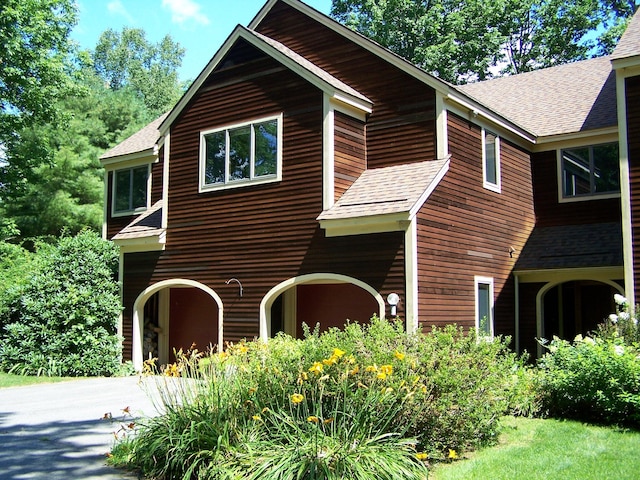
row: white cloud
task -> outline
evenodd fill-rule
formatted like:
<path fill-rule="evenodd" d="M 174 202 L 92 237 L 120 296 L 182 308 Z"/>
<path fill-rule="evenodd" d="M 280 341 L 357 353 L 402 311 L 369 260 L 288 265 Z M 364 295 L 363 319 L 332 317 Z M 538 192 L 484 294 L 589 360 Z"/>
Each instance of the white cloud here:
<path fill-rule="evenodd" d="M 172 22 L 180 24 L 181 26 L 190 21 L 194 22 L 201 25 L 207 25 L 211 22 L 205 14 L 201 12 L 201 5 L 200 5 L 192 0 L 162 0 L 162 7 L 170 11 L 172 16 Z"/>
<path fill-rule="evenodd" d="M 120 0 L 111 0 L 107 5 L 107 10 L 112 14 L 119 15 L 123 17 L 130 23 L 136 23 L 131 15 L 126 9 Z"/>

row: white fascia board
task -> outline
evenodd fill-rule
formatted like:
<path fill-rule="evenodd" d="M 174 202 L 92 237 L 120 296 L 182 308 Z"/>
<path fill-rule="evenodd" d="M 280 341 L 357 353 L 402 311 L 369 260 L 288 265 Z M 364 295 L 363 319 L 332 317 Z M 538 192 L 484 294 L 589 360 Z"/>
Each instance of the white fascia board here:
<path fill-rule="evenodd" d="M 346 27 L 338 22 L 300 1 L 296 0 L 269 0 L 249 24 L 248 29 L 255 30 L 273 7 L 276 2 L 280 1 L 294 8 L 342 36 L 355 43 L 379 57 L 413 77 L 419 80 L 437 91 L 445 94 L 449 92 L 450 86 L 447 82 L 443 81 L 421 69 L 405 59 L 378 44 L 359 33 Z"/>
<path fill-rule="evenodd" d="M 156 235 L 141 238 L 123 239 L 119 239 L 113 240 L 113 243 L 119 247 L 122 253 L 133 253 L 155 251 L 161 251 L 165 250 L 166 244 L 166 232 Z"/>
<path fill-rule="evenodd" d="M 279 62 L 289 69 L 334 98 L 370 114 L 372 107 L 372 101 L 355 97 L 347 92 L 343 92 L 303 67 L 294 60 L 260 39 L 242 26 L 238 25 L 210 61 L 159 127 L 160 137 L 164 136 L 174 121 L 233 46 L 237 40 L 242 39 L 259 49 Z"/>
<path fill-rule="evenodd" d="M 632 69 L 635 67 L 640 67 L 640 55 L 635 55 L 637 56 L 632 56 L 624 58 L 615 59 L 611 61 L 613 69 L 616 70 Z M 637 74 L 635 73 L 630 76 L 634 76 Z"/>
<path fill-rule="evenodd" d="M 447 160 L 438 172 L 432 181 L 427 188 L 419 198 L 409 212 L 409 220 L 412 220 L 435 189 L 448 171 L 450 164 L 450 155 L 448 155 Z"/>
<path fill-rule="evenodd" d="M 103 159 L 99 159 L 102 165 L 108 171 L 140 165 L 147 163 L 154 163 L 158 158 L 158 150 L 155 146 L 153 149 L 149 149 L 125 155 Z"/>
<path fill-rule="evenodd" d="M 397 214 L 375 215 L 342 219 L 320 220 L 320 227 L 325 230 L 325 236 L 330 237 L 390 232 L 397 231 L 405 231 L 410 221 L 407 212 Z"/>
<path fill-rule="evenodd" d="M 469 97 L 459 92 L 450 91 L 444 100 L 462 107 L 476 118 L 482 118 L 505 131 L 509 132 L 519 138 L 531 144 L 536 143 L 537 138 L 535 134 L 530 132 L 523 128 L 499 116 L 483 105 Z"/>
<path fill-rule="evenodd" d="M 582 146 L 614 142 L 618 140 L 618 126 L 603 128 L 550 136 L 544 136 L 538 137 L 536 144 L 533 148 L 533 152 L 539 152 L 557 149 L 572 148 Z"/>

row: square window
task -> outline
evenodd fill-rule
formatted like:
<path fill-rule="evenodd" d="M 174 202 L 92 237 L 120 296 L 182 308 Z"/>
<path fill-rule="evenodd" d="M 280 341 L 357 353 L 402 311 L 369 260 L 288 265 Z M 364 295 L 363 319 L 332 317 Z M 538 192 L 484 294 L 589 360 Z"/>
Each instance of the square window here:
<path fill-rule="evenodd" d="M 281 158 L 282 116 L 275 117 L 209 131 L 201 133 L 201 170 L 200 191 L 232 187 L 250 184 L 277 181 L 281 179 Z"/>
<path fill-rule="evenodd" d="M 618 142 L 600 145 L 574 148 L 561 150 L 560 161 L 562 193 L 562 198 L 568 198 L 585 196 L 589 197 L 602 194 L 616 194 L 620 192 L 619 166 L 619 155 Z"/>
<path fill-rule="evenodd" d="M 133 213 L 147 208 L 149 168 L 147 165 L 114 171 L 113 203 L 112 212 L 116 214 Z"/>
<path fill-rule="evenodd" d="M 501 188 L 500 181 L 500 138 L 494 133 L 483 129 L 482 132 L 483 156 L 483 184 L 485 188 L 495 191 L 499 193 Z"/>

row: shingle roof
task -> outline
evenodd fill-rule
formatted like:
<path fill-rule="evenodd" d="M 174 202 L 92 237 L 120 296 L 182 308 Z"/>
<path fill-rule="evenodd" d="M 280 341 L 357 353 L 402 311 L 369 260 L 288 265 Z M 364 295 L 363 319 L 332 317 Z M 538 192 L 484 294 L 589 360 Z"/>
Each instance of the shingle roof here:
<path fill-rule="evenodd" d="M 636 12 L 629 22 L 626 29 L 614 51 L 611 57 L 612 60 L 616 60 L 630 57 L 640 55 L 640 12 Z"/>
<path fill-rule="evenodd" d="M 426 200 L 425 194 L 435 187 L 448 168 L 449 158 L 439 160 L 427 161 L 366 170 L 361 175 L 331 208 L 322 212 L 316 220 L 339 220 L 367 216 L 410 212 L 415 207 L 419 207 L 418 203 Z"/>
<path fill-rule="evenodd" d="M 160 199 L 149 209 L 144 213 L 135 219 L 112 238 L 112 240 L 126 240 L 144 238 L 156 236 L 161 236 L 164 232 L 162 225 L 162 209 L 163 203 Z"/>
<path fill-rule="evenodd" d="M 617 124 L 615 77 L 609 57 L 601 57 L 558 66 L 456 87 L 465 94 L 537 136 L 546 136 L 564 134 L 614 126 Z"/>
<path fill-rule="evenodd" d="M 117 145 L 100 156 L 100 160 L 142 152 L 148 150 L 152 150 L 159 138 L 158 127 L 169 113 L 167 112 L 151 122 L 147 125 Z"/>
<path fill-rule="evenodd" d="M 571 268 L 617 266 L 623 266 L 621 223 L 606 223 L 579 225 L 569 225 L 546 227 L 536 227 L 530 236 L 518 259 L 515 270 L 529 270 Z"/>

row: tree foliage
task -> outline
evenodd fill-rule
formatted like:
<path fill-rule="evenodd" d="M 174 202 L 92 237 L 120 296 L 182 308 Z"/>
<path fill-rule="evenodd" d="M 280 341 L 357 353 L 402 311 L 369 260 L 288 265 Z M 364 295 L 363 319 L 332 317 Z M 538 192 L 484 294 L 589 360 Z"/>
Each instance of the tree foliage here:
<path fill-rule="evenodd" d="M 93 60 L 96 72 L 113 91 L 128 87 L 141 97 L 147 107 L 156 116 L 171 108 L 182 93 L 182 87 L 178 79 L 177 70 L 181 63 L 185 50 L 168 35 L 155 45 L 146 39 L 145 32 L 141 29 L 126 27 L 120 32 L 109 29 L 103 32 L 93 53 Z"/>
<path fill-rule="evenodd" d="M 467 0 L 463 2 L 456 0 L 333 0 L 331 13 L 335 18 L 426 70 L 449 82 L 458 83 L 489 78 L 495 75 L 521 72 L 587 58 L 598 46 L 600 54 L 610 52 L 622 32 L 625 19 L 632 15 L 636 7 L 634 0 Z M 601 30 L 600 40 L 596 33 Z"/>
<path fill-rule="evenodd" d="M 119 365 L 121 348 L 116 332 L 120 310 L 119 291 L 116 279 L 117 251 L 114 245 L 101 239 L 94 233 L 86 231 L 74 237 L 63 237 L 56 246 L 40 244 L 36 260 L 30 260 L 26 251 L 18 251 L 19 247 L 11 246 L 13 262 L 6 267 L 15 273 L 15 264 L 21 264 L 27 274 L 15 286 L 0 291 L 0 369 L 32 374 L 48 374 L 72 376 L 116 374 Z"/>

